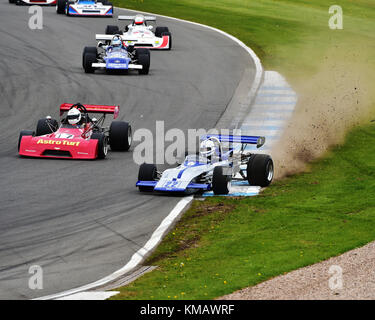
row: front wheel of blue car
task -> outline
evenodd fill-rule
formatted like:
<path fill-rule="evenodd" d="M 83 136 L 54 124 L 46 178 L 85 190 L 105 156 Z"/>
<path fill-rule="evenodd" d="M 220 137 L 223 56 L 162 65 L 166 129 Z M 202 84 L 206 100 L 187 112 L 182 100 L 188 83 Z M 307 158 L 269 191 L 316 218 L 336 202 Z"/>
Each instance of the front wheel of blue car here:
<path fill-rule="evenodd" d="M 212 188 L 215 195 L 224 195 L 229 193 L 229 189 L 231 181 L 231 179 L 230 168 L 225 168 L 221 166 L 216 166 L 213 171 Z"/>
<path fill-rule="evenodd" d="M 156 165 L 143 163 L 139 168 L 138 181 L 155 181 L 157 177 L 157 169 Z M 139 191 L 144 192 L 148 192 L 153 191 L 154 187 L 143 186 L 139 186 Z"/>
<path fill-rule="evenodd" d="M 272 158 L 268 155 L 264 154 L 253 154 L 249 159 L 247 166 L 247 178 L 249 185 L 253 186 L 257 186 L 266 187 L 272 182 L 274 174 L 274 166 Z"/>

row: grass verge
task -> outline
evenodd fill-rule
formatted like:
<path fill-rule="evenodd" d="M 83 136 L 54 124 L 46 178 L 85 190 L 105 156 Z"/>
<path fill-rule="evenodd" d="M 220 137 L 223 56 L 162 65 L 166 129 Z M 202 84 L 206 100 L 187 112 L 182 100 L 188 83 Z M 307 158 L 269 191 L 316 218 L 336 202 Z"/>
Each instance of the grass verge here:
<path fill-rule="evenodd" d="M 219 197 L 210 198 L 203 202 L 195 201 L 191 209 L 187 212 L 146 263 L 160 266 L 157 270 L 145 275 L 128 286 L 117 289 L 120 293 L 111 299 L 211 299 L 260 282 L 292 270 L 312 264 L 365 244 L 375 239 L 375 193 L 375 157 L 371 156 L 375 153 L 375 124 L 355 129 L 348 135 L 346 143 L 328 152 L 325 158 L 311 164 L 308 172 L 285 179 L 274 184 L 257 197 L 231 199 Z"/>

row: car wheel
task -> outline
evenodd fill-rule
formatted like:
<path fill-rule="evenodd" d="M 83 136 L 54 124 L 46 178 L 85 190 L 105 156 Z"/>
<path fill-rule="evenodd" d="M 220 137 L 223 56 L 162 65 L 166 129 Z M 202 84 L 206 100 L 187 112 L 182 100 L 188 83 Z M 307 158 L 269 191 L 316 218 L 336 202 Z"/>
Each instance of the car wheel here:
<path fill-rule="evenodd" d="M 96 68 L 92 67 L 92 64 L 96 62 L 97 60 L 96 54 L 89 52 L 88 52 L 83 55 L 83 66 L 85 73 L 94 73 Z"/>
<path fill-rule="evenodd" d="M 122 121 L 113 121 L 110 126 L 109 135 L 109 143 L 112 151 L 128 151 L 131 145 L 132 141 L 132 129 L 129 123 Z"/>
<path fill-rule="evenodd" d="M 66 5 L 66 0 L 59 0 L 57 1 L 56 10 L 57 14 L 63 14 L 65 13 Z"/>
<path fill-rule="evenodd" d="M 121 33 L 118 26 L 112 25 L 107 25 L 105 32 L 105 34 L 110 35 L 114 35 L 119 34 Z"/>
<path fill-rule="evenodd" d="M 169 31 L 168 27 L 156 27 L 155 32 L 155 36 L 157 37 L 161 37 L 163 33 L 168 32 L 169 32 Z"/>
<path fill-rule="evenodd" d="M 272 182 L 274 174 L 274 167 L 272 158 L 268 155 L 264 154 L 254 154 L 250 156 L 247 166 L 247 178 L 249 185 L 253 186 L 257 186 L 266 187 Z"/>
<path fill-rule="evenodd" d="M 38 120 L 38 121 L 36 129 L 36 136 L 40 136 L 53 133 L 54 132 L 58 129 L 58 124 L 57 120 L 53 119 L 50 119 L 45 118 Z"/>
<path fill-rule="evenodd" d="M 221 195 L 228 194 L 231 181 L 231 175 L 225 175 L 224 168 L 224 167 L 220 166 L 216 166 L 213 171 L 212 188 L 215 195 Z M 225 167 L 226 170 L 228 168 L 226 167 Z"/>
<path fill-rule="evenodd" d="M 85 54 L 89 53 L 94 54 L 95 54 L 96 58 L 97 57 L 98 53 L 98 51 L 96 47 L 84 47 L 82 58 L 82 67 L 85 68 L 84 64 L 84 60 Z"/>
<path fill-rule="evenodd" d="M 18 143 L 18 152 L 20 149 L 21 141 L 23 136 L 34 136 L 35 134 L 35 132 L 30 130 L 22 130 L 20 133 Z"/>
<path fill-rule="evenodd" d="M 98 157 L 99 159 L 103 159 L 107 156 L 108 150 L 108 140 L 104 133 L 99 132 L 95 132 L 91 134 L 91 139 L 95 139 L 98 140 L 98 147 L 97 151 Z"/>
<path fill-rule="evenodd" d="M 147 164 L 145 163 L 140 166 L 139 171 L 138 177 L 138 181 L 155 181 L 157 176 L 157 167 L 153 164 Z M 139 186 L 139 190 L 142 192 L 146 192 L 153 191 L 154 189 L 154 187 Z"/>
<path fill-rule="evenodd" d="M 168 36 L 169 38 L 169 46 L 167 50 L 171 50 L 172 46 L 172 36 L 170 32 L 165 32 L 161 34 L 163 35 L 161 36 Z"/>
<path fill-rule="evenodd" d="M 150 53 L 148 49 L 137 49 L 136 56 L 137 54 L 138 63 L 143 66 L 141 70 L 138 70 L 139 74 L 147 74 L 149 73 L 150 63 Z"/>

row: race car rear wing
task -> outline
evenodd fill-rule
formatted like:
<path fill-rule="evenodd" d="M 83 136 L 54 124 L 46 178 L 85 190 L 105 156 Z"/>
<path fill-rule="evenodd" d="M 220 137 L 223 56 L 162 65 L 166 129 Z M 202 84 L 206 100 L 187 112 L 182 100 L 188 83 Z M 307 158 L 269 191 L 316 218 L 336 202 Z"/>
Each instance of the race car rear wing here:
<path fill-rule="evenodd" d="M 207 134 L 209 135 L 202 136 L 201 139 L 202 141 L 211 137 L 217 138 L 220 142 L 238 143 L 245 144 L 256 144 L 258 149 L 259 148 L 265 144 L 265 137 L 261 136 L 254 136 L 234 135 L 223 135 Z"/>
<path fill-rule="evenodd" d="M 134 20 L 135 18 L 135 16 L 130 16 L 120 15 L 119 17 L 118 15 L 118 20 Z M 156 17 L 152 16 L 145 16 L 145 21 L 156 21 Z"/>
<path fill-rule="evenodd" d="M 115 120 L 118 116 L 119 112 L 119 106 L 96 105 L 95 105 L 83 105 L 87 110 L 88 113 L 94 113 L 109 114 L 113 114 Z M 60 116 L 62 116 L 64 112 L 68 112 L 73 105 L 74 104 L 64 103 L 60 105 Z"/>
<path fill-rule="evenodd" d="M 99 41 L 108 41 L 112 40 L 115 35 L 100 34 L 96 34 L 96 40 Z M 138 41 L 138 39 L 139 38 L 126 36 L 122 35 L 118 35 L 121 37 L 122 41 Z"/>

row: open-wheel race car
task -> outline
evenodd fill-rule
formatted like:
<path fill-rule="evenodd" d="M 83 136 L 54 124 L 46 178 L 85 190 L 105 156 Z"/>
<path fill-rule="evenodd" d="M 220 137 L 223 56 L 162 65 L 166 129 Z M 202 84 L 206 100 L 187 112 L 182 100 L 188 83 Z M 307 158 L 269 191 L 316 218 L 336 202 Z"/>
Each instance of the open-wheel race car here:
<path fill-rule="evenodd" d="M 272 159 L 269 155 L 257 153 L 257 154 L 246 152 L 246 146 L 249 144 L 255 144 L 259 149 L 265 142 L 265 138 L 258 136 L 214 135 L 205 135 L 202 140 L 199 153 L 186 156 L 182 164 L 174 168 L 168 169 L 163 172 L 158 171 L 156 165 L 144 163 L 140 166 L 138 178 L 136 185 L 142 193 L 151 191 L 193 193 L 209 191 L 213 191 L 214 195 L 227 194 L 230 192 L 231 184 L 231 180 L 245 180 L 252 186 L 266 187 L 272 182 L 274 173 L 274 167 Z M 229 148 L 225 152 L 221 142 L 229 143 Z"/>
<path fill-rule="evenodd" d="M 99 1 L 95 0 L 77 0 L 73 1 L 69 0 L 55 0 L 56 6 L 56 10 L 57 14 L 65 14 L 68 16 L 74 16 L 107 17 L 113 17 L 113 7 L 112 3 L 107 0 L 103 0 Z"/>
<path fill-rule="evenodd" d="M 9 3 L 14 3 L 17 5 L 36 5 L 41 6 L 39 5 L 45 6 L 49 6 L 56 5 L 57 1 L 58 0 L 9 0 Z"/>
<path fill-rule="evenodd" d="M 121 34 L 127 37 L 135 38 L 135 40 L 128 43 L 133 45 L 137 48 L 157 49 L 164 50 L 171 50 L 172 46 L 172 35 L 168 28 L 168 27 L 157 26 L 153 32 L 154 26 L 148 24 L 148 22 L 156 22 L 156 18 L 151 16 L 146 16 L 139 14 L 135 16 L 119 16 L 118 19 L 131 21 L 131 23 L 125 26 L 125 27 L 122 31 L 118 26 L 112 25 L 108 25 L 105 31 L 106 35 Z"/>
<path fill-rule="evenodd" d="M 113 114 L 115 120 L 118 116 L 119 110 L 118 106 L 72 104 L 65 103 L 60 106 L 60 115 L 62 118 L 60 124 L 49 116 L 39 120 L 36 127 L 36 131 L 24 130 L 20 132 L 18 144 L 19 155 L 30 157 L 53 158 L 88 159 L 106 158 L 109 147 L 114 151 L 128 151 L 132 142 L 132 130 L 131 126 L 128 122 L 120 121 L 113 121 L 109 127 L 103 127 L 106 114 Z M 91 118 L 88 114 L 99 114 L 103 114 L 99 119 Z"/>
<path fill-rule="evenodd" d="M 96 39 L 98 43 L 97 47 L 84 47 L 82 65 L 86 73 L 93 73 L 98 69 L 102 69 L 108 71 L 116 71 L 127 72 L 130 70 L 137 70 L 139 74 L 148 74 L 150 66 L 150 53 L 148 49 L 141 48 L 137 49 L 133 46 L 124 44 L 128 40 L 132 40 L 132 38 L 120 35 L 96 35 Z"/>

